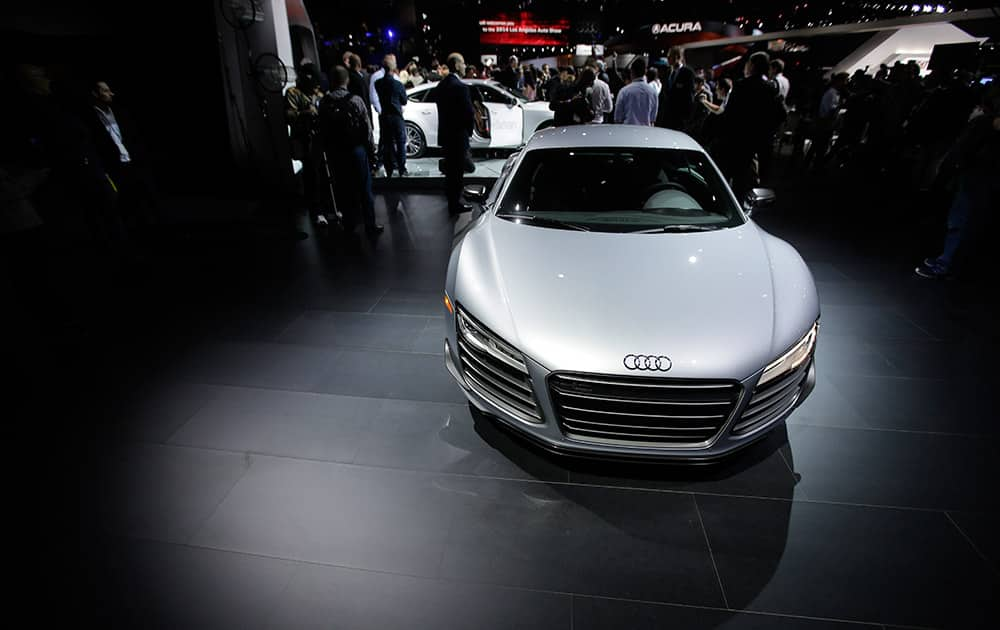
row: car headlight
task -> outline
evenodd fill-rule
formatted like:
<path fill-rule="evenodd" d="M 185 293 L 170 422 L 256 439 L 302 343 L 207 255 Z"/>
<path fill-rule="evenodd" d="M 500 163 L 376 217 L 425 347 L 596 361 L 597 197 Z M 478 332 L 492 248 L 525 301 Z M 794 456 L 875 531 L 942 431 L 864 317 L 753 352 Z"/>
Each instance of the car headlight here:
<path fill-rule="evenodd" d="M 810 357 L 814 348 L 819 328 L 818 320 L 800 341 L 795 344 L 791 349 L 766 367 L 758 383 L 758 387 L 795 369 Z"/>
<path fill-rule="evenodd" d="M 485 353 L 527 375 L 528 371 L 521 353 L 494 335 L 486 330 L 462 310 L 456 309 L 457 330 L 462 340 L 481 352 Z"/>

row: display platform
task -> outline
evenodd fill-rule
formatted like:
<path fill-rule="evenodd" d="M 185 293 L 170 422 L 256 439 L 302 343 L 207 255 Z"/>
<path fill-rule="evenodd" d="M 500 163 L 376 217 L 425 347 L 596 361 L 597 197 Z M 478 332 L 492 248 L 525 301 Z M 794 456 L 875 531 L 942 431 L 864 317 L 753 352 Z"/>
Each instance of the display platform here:
<path fill-rule="evenodd" d="M 373 179 L 373 188 L 377 190 L 394 189 L 402 189 L 437 188 L 444 185 L 444 174 L 437 168 L 441 157 L 435 156 L 430 156 L 421 158 L 407 160 L 408 177 L 400 177 L 395 174 L 390 178 L 386 178 L 384 170 L 380 170 Z M 473 157 L 476 170 L 472 173 L 467 173 L 463 180 L 465 184 L 490 184 L 498 177 L 505 160 L 498 158 L 481 158 Z"/>

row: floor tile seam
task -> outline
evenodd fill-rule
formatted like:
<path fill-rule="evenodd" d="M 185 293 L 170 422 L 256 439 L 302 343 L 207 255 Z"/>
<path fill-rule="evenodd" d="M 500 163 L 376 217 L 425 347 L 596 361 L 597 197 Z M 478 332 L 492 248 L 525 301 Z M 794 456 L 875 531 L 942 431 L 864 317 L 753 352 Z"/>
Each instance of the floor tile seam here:
<path fill-rule="evenodd" d="M 282 455 L 250 450 L 237 450 L 177 443 L 166 444 L 153 442 L 132 441 L 125 444 L 149 445 L 162 447 L 244 455 L 314 464 L 348 467 L 393 472 L 404 474 L 422 476 L 440 476 L 489 481 L 554 485 L 593 489 L 677 495 L 693 495 L 706 497 L 779 502 L 847 507 L 878 510 L 890 510 L 923 513 L 939 513 L 949 508 L 933 508 L 913 506 L 883 505 L 827 500 L 803 498 L 770 497 L 758 495 L 741 495 L 733 493 L 710 492 L 702 490 L 656 488 L 636 486 L 622 486 L 529 478 L 511 477 L 396 467 L 383 465 L 355 463 L 333 460 Z"/>
<path fill-rule="evenodd" d="M 731 608 L 681 602 L 651 600 L 528 587 L 486 581 L 432 576 L 328 562 L 300 559 L 259 552 L 254 552 L 218 546 L 188 542 L 167 541 L 159 539 L 136 536 L 116 535 L 117 538 L 141 542 L 152 542 L 160 545 L 215 552 L 236 556 L 279 561 L 297 565 L 325 568 L 333 568 L 385 576 L 407 578 L 423 581 L 437 582 L 448 585 L 472 586 L 539 594 L 602 600 L 651 606 L 674 607 L 728 613 L 851 624 L 881 627 L 883 622 L 875 622 L 812 616 L 778 612 Z M 896 627 L 918 630 L 935 630 L 932 626 L 895 626 Z"/>
<path fill-rule="evenodd" d="M 988 558 L 974 542 L 971 538 L 959 525 L 954 519 L 948 510 L 944 510 L 943 514 L 960 535 L 975 552 L 986 564 L 992 571 L 996 575 L 1000 575 L 1000 568 L 992 560 Z"/>
<path fill-rule="evenodd" d="M 994 441 L 1000 442 L 1000 435 L 967 433 L 962 433 L 889 428 L 884 427 L 864 426 L 833 426 L 807 422 L 796 422 L 789 423 L 788 427 L 804 427 L 833 430 L 896 433 L 942 437 L 952 437 L 979 440 Z M 862 416 L 862 420 L 869 421 L 866 417 Z"/>
<path fill-rule="evenodd" d="M 276 340 L 265 342 L 284 346 L 305 348 L 322 349 L 361 350 L 391 353 L 402 354 L 409 354 L 423 356 L 440 356 L 442 353 L 434 352 L 425 352 L 413 350 L 391 349 L 374 346 L 358 345 L 344 345 L 340 343 L 335 343 L 323 344 Z"/>
<path fill-rule="evenodd" d="M 431 322 L 430 318 L 425 317 L 424 325 L 420 332 L 412 338 L 410 346 L 412 352 L 417 353 L 419 352 L 413 349 L 416 347 L 417 342 L 427 331 L 430 327 Z"/>
<path fill-rule="evenodd" d="M 152 442 L 154 443 L 169 444 L 172 439 L 200 413 L 205 409 L 207 405 L 214 401 L 217 398 L 219 391 L 214 391 L 209 399 L 204 401 L 197 406 L 197 409 L 193 410 L 182 422 L 180 422 L 162 442 Z"/>
<path fill-rule="evenodd" d="M 903 311 L 899 309 L 893 309 L 893 313 L 899 316 L 906 321 L 912 326 L 924 333 L 930 339 L 937 341 L 943 341 L 945 340 L 928 331 L 922 326 L 915 321 L 907 314 Z"/>
<path fill-rule="evenodd" d="M 702 532 L 717 581 L 725 608 L 730 610 L 730 607 L 721 576 L 714 555 L 711 545 L 709 536 L 698 503 L 697 496 L 692 493 L 691 498 L 694 504 L 698 518 L 700 528 Z"/>
<path fill-rule="evenodd" d="M 233 388 L 254 389 L 266 391 L 335 396 L 349 396 L 349 395 L 323 391 L 313 387 L 300 389 L 290 389 L 286 387 L 271 387 L 263 385 L 251 385 L 228 382 L 212 382 L 201 380 L 183 381 L 183 382 L 211 386 Z M 464 400 L 431 400 L 410 398 L 378 396 L 353 396 L 357 398 L 368 398 L 382 400 L 390 400 L 404 402 L 459 405 L 463 405 Z M 339 348 L 327 348 L 329 351 L 343 352 L 347 349 Z M 392 354 L 412 355 L 417 353 L 409 353 L 404 352 Z M 434 354 L 418 354 L 418 356 L 438 356 Z M 328 368 L 328 363 L 323 366 Z"/>
<path fill-rule="evenodd" d="M 254 462 L 253 454 L 247 452 L 243 452 L 245 465 L 239 476 L 209 513 L 201 520 L 188 537 L 186 543 L 191 543 L 198 535 L 212 518 L 218 513 L 222 506 L 232 493 L 236 487 L 246 476 L 250 470 Z"/>
<path fill-rule="evenodd" d="M 308 390 L 299 390 L 276 387 L 253 386 L 232 384 L 206 383 L 202 381 L 175 381 L 175 383 L 198 385 L 205 385 L 222 389 L 273 392 L 278 392 L 290 394 L 299 394 L 311 396 L 346 398 L 360 400 L 385 401 L 461 407 L 466 409 L 468 405 L 464 402 L 429 401 L 427 400 L 400 398 L 390 398 L 374 396 L 361 396 L 323 392 Z"/>
<path fill-rule="evenodd" d="M 795 476 L 795 472 L 785 456 L 780 447 L 777 450 L 779 456 L 783 462 L 786 468 L 792 476 L 794 482 Z"/>
<path fill-rule="evenodd" d="M 304 313 L 335 314 L 340 314 L 357 315 L 375 318 L 379 317 L 392 318 L 419 319 L 444 319 L 443 315 L 431 315 L 408 313 L 385 312 L 351 311 L 335 310 L 319 308 L 303 308 Z"/>
<path fill-rule="evenodd" d="M 379 305 L 391 289 L 387 287 L 382 293 L 375 303 L 368 309 L 367 313 L 373 313 L 375 308 Z"/>

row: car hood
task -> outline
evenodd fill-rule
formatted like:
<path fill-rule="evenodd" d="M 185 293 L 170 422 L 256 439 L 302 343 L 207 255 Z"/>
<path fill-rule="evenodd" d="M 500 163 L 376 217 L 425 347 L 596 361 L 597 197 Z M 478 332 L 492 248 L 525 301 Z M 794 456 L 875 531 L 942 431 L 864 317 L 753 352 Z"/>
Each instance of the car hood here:
<path fill-rule="evenodd" d="M 457 294 L 465 309 L 546 369 L 629 375 L 741 379 L 749 377 L 773 359 L 774 302 L 770 262 L 761 231 L 752 221 L 738 227 L 702 233 L 619 234 L 562 230 L 515 223 L 488 215 L 465 236 L 457 280 Z M 673 367 L 666 373 L 627 371 L 622 360 L 629 354 L 669 356 Z"/>

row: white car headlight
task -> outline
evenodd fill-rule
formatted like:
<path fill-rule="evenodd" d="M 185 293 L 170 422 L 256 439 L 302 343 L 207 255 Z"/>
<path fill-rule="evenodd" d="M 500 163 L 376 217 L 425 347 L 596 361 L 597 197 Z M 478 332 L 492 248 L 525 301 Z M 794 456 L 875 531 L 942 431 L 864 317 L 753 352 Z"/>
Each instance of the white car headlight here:
<path fill-rule="evenodd" d="M 457 326 L 458 332 L 462 339 L 477 349 L 516 369 L 520 372 L 527 374 L 528 370 L 521 353 L 498 337 L 482 329 L 478 323 L 464 313 L 461 309 L 457 309 Z"/>
<path fill-rule="evenodd" d="M 758 387 L 795 369 L 810 357 L 814 348 L 819 328 L 818 320 L 800 341 L 795 344 L 790 350 L 767 366 L 764 371 L 757 385 Z"/>

